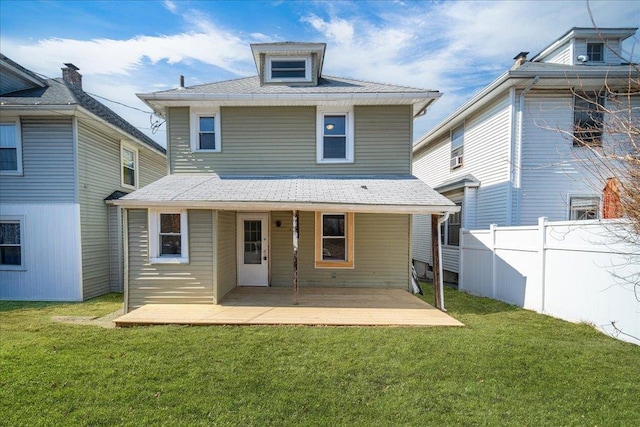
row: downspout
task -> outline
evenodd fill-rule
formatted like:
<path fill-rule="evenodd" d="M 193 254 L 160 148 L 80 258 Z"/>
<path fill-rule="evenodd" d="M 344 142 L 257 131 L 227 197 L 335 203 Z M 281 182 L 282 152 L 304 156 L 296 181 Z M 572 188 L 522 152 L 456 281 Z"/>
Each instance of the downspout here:
<path fill-rule="evenodd" d="M 515 211 L 516 217 L 515 224 L 511 225 L 520 225 L 521 216 L 520 212 L 521 202 L 521 174 L 523 127 L 523 116 L 525 96 L 539 81 L 539 76 L 535 76 L 531 82 L 527 85 L 520 95 L 519 99 L 518 122 L 518 130 L 516 140 L 515 154 L 514 163 L 515 161 L 514 170 L 514 186 L 516 189 L 516 207 Z"/>
<path fill-rule="evenodd" d="M 440 292 L 440 307 L 443 312 L 446 312 L 446 309 L 444 305 L 444 290 L 443 267 L 442 249 L 441 238 L 441 225 L 449 219 L 450 213 L 446 212 L 445 214 L 438 219 L 438 250 L 439 268 L 439 272 L 438 276 L 439 282 L 438 284 Z"/>

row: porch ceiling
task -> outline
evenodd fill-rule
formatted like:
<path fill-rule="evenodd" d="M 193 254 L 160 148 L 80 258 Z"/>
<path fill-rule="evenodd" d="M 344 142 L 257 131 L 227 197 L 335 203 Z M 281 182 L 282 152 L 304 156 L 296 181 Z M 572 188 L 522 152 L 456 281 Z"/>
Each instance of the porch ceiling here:
<path fill-rule="evenodd" d="M 126 207 L 194 207 L 233 210 L 308 210 L 403 213 L 408 214 L 441 214 L 447 212 L 455 212 L 460 209 L 446 198 L 412 175 L 358 175 L 336 176 L 314 175 L 280 176 L 221 176 L 216 174 L 176 175 L 167 176 L 112 203 Z"/>
<path fill-rule="evenodd" d="M 398 289 L 344 288 L 300 288 L 299 305 L 293 305 L 292 290 L 288 288 L 236 288 L 219 304 L 165 304 L 145 305 L 115 320 L 116 326 L 151 325 L 155 324 L 224 325 L 325 325 L 350 326 L 464 326 L 461 322 L 438 310 L 406 291 Z"/>

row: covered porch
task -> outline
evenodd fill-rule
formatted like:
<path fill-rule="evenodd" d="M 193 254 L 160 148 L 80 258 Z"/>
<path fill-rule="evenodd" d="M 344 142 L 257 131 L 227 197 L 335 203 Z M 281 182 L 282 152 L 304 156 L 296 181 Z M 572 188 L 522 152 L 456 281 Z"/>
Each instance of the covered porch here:
<path fill-rule="evenodd" d="M 218 305 L 206 304 L 147 304 L 114 320 L 117 327 L 141 325 L 178 324 L 189 325 L 322 325 L 345 326 L 464 326 L 462 323 L 406 291 L 399 289 L 353 288 L 299 288 L 298 305 L 292 303 L 292 289 L 270 287 L 266 288 L 247 287 L 234 289 Z"/>

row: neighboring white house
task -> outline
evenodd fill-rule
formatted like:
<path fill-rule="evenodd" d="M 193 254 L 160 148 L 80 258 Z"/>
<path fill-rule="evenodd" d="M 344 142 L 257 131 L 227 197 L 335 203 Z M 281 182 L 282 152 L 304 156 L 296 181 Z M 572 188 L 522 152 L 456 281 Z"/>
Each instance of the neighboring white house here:
<path fill-rule="evenodd" d="M 104 201 L 119 197 L 158 179 L 167 173 L 165 149 L 115 113 L 82 90 L 82 76 L 73 64 L 65 64 L 62 78 L 43 78 L 0 54 L 0 299 L 81 301 L 112 291 L 122 291 L 123 265 L 121 211 L 113 206 L 108 207 Z"/>
<path fill-rule="evenodd" d="M 461 207 L 461 213 L 453 214 L 442 228 L 443 266 L 447 280 L 456 281 L 459 270 L 459 229 L 486 229 L 491 224 L 509 226 L 536 224 L 540 216 L 552 221 L 601 218 L 604 176 L 597 178 L 588 170 L 593 150 L 577 143 L 573 136 L 590 137 L 592 146 L 609 146 L 615 142 L 602 132 L 602 111 L 611 101 L 603 96 L 605 83 L 609 89 L 628 86 L 631 75 L 637 75 L 637 68 L 623 61 L 622 42 L 635 34 L 637 28 L 573 28 L 528 61 L 527 52 L 518 53 L 512 68 L 497 78 L 416 142 L 413 149 L 413 173 L 418 177 Z M 419 273 L 424 273 L 431 265 L 430 237 L 427 231 L 429 218 L 414 216 L 413 239 L 414 260 Z M 640 102 L 640 97 L 630 99 L 633 106 Z"/>

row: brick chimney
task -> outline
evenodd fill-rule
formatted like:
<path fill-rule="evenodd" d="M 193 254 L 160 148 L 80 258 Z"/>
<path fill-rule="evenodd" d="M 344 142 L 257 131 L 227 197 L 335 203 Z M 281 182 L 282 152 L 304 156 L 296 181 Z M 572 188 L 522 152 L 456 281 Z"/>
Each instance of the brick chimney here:
<path fill-rule="evenodd" d="M 63 63 L 66 67 L 61 69 L 63 73 L 62 76 L 64 81 L 69 84 L 75 86 L 80 89 L 82 89 L 82 75 L 77 71 L 80 69 L 71 63 Z"/>
<path fill-rule="evenodd" d="M 519 67 L 524 63 L 527 61 L 527 56 L 529 52 L 521 52 L 513 58 L 515 62 L 511 68 L 511 69 L 515 69 Z"/>

